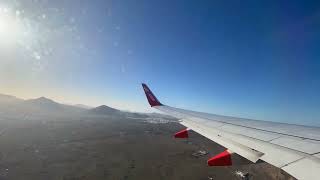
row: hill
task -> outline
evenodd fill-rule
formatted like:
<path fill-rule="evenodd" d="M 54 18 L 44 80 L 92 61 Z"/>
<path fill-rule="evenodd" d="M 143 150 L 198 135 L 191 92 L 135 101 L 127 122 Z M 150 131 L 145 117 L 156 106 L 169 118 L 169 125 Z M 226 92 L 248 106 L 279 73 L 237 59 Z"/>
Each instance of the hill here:
<path fill-rule="evenodd" d="M 101 106 L 96 107 L 88 110 L 88 111 L 90 114 L 105 115 L 120 114 L 121 114 L 121 111 L 117 109 L 113 108 L 110 107 L 105 105 L 101 105 Z"/>

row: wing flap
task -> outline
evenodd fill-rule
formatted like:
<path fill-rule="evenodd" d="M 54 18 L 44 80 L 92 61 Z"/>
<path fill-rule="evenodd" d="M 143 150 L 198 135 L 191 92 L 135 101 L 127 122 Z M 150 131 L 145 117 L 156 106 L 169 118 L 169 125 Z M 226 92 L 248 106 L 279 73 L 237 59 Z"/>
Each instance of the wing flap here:
<path fill-rule="evenodd" d="M 250 137 L 261 140 L 266 141 L 270 141 L 279 138 L 281 135 L 273 133 L 260 131 L 258 130 L 245 127 L 237 126 L 229 124 L 225 124 L 221 129 L 225 131 L 232 132 L 236 134 L 242 134 L 247 136 Z M 208 123 L 209 124 L 212 122 Z"/>
<path fill-rule="evenodd" d="M 225 137 L 221 131 L 200 126 L 189 120 L 184 120 L 180 123 L 183 125 L 190 128 L 194 131 L 206 137 L 223 146 L 249 160 L 252 162 L 257 162 L 263 154 L 263 153 L 260 152 L 252 149 L 244 145 L 238 143 L 232 140 Z"/>
<path fill-rule="evenodd" d="M 320 149 L 320 145 L 319 141 L 310 140 L 306 140 L 301 138 L 290 137 L 284 136 L 280 136 L 282 137 L 270 141 L 270 143 L 285 147 L 292 149 L 312 155 L 310 154 L 313 154 L 318 153 Z"/>
<path fill-rule="evenodd" d="M 314 158 L 310 157 L 307 157 L 294 162 L 282 168 L 282 169 L 290 174 L 300 180 L 310 180 L 319 178 L 318 173 L 319 173 L 320 165 L 319 159 Z"/>
<path fill-rule="evenodd" d="M 305 157 L 300 153 L 283 147 L 259 140 L 242 135 L 224 131 L 220 129 L 216 128 L 209 128 L 204 125 L 195 122 L 189 119 L 181 121 L 180 123 L 190 128 L 200 134 L 206 137 L 231 150 L 245 158 L 253 162 L 255 162 L 259 159 L 263 160 L 280 168 L 292 162 Z M 253 153 L 258 152 L 260 153 Z"/>

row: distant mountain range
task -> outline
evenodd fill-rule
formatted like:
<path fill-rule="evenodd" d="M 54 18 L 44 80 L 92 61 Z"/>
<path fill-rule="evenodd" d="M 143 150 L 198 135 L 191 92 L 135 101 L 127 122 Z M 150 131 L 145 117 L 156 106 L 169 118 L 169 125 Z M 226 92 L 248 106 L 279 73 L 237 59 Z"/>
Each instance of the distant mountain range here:
<path fill-rule="evenodd" d="M 44 116 L 48 115 L 61 116 L 78 114 L 79 115 L 85 115 L 108 116 L 123 116 L 135 118 L 158 117 L 168 117 L 168 116 L 156 113 L 135 113 L 123 111 L 104 105 L 92 108 L 92 107 L 82 104 L 70 105 L 59 103 L 45 97 L 24 100 L 16 97 L 15 96 L 0 94 L 0 114 L 19 115 L 39 115 Z"/>
<path fill-rule="evenodd" d="M 0 94 L 0 104 L 1 104 L 5 103 L 4 104 L 8 103 L 12 104 L 10 103 L 15 103 L 23 101 L 23 100 L 18 98 L 14 96 L 8 95 Z"/>
<path fill-rule="evenodd" d="M 24 100 L 13 96 L 0 94 L 0 112 L 5 113 L 14 114 L 12 113 L 19 114 L 42 114 L 40 115 L 47 114 L 56 114 L 73 113 L 77 113 L 85 111 L 86 109 L 75 106 L 58 103 L 52 100 L 45 97 L 40 97 L 40 98 Z"/>

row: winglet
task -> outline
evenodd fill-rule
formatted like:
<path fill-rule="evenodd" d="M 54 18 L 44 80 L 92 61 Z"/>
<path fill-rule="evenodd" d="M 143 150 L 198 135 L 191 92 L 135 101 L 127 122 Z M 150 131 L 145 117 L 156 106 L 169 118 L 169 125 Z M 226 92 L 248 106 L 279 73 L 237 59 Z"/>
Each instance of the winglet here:
<path fill-rule="evenodd" d="M 154 95 L 151 90 L 150 90 L 146 84 L 142 83 L 142 86 L 143 88 L 149 103 L 151 107 L 156 106 L 160 106 L 162 105 Z"/>

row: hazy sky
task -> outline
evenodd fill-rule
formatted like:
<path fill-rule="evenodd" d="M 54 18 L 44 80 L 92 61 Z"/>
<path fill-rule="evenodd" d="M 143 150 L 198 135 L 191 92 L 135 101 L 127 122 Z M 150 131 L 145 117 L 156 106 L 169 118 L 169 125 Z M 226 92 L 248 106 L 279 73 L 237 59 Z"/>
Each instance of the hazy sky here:
<path fill-rule="evenodd" d="M 218 1 L 214 0 L 202 1 L 142 0 L 138 1 L 126 0 L 15 0 L 0 0 L 0 93 L 10 94 L 25 98 L 45 96 L 61 102 L 86 104 L 94 106 L 104 104 L 122 109 L 138 111 L 150 110 L 141 88 L 140 82 L 146 82 L 163 103 L 184 108 L 221 114 L 293 123 L 320 124 L 320 32 L 320 1 L 255 1 Z"/>

